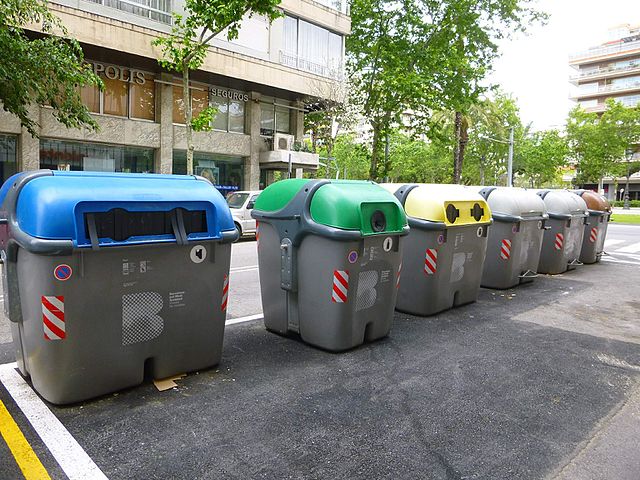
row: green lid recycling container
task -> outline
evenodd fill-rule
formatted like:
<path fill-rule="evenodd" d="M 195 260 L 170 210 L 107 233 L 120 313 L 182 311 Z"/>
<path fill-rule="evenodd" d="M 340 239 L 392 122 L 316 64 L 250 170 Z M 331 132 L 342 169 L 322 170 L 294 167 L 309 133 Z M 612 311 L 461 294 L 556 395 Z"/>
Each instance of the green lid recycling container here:
<path fill-rule="evenodd" d="M 268 330 L 281 334 L 299 334 L 302 341 L 332 351 L 342 351 L 388 335 L 393 318 L 401 260 L 401 237 L 409 232 L 406 217 L 400 203 L 390 194 L 375 183 L 363 181 L 340 181 L 291 179 L 277 182 L 263 191 L 257 200 L 251 215 L 258 221 L 258 250 L 261 290 L 265 325 Z"/>

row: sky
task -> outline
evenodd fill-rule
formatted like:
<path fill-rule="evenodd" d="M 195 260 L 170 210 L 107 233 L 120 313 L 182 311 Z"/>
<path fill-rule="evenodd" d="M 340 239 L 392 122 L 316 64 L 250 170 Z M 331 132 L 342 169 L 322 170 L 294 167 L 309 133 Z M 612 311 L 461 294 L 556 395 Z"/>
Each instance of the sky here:
<path fill-rule="evenodd" d="M 500 44 L 502 55 L 494 64 L 494 71 L 488 81 L 500 85 L 505 92 L 513 95 L 517 100 L 523 122 L 532 123 L 535 130 L 561 127 L 565 121 L 567 114 L 574 104 L 568 99 L 574 87 L 569 84 L 569 75 L 576 72 L 568 66 L 568 58 L 571 53 L 577 53 L 608 40 L 608 30 L 617 25 L 628 23 L 634 25 L 640 24 L 640 0 L 538 0 L 538 8 L 548 13 L 550 17 L 546 25 L 531 27 L 526 34 L 518 34 L 513 38 Z"/>

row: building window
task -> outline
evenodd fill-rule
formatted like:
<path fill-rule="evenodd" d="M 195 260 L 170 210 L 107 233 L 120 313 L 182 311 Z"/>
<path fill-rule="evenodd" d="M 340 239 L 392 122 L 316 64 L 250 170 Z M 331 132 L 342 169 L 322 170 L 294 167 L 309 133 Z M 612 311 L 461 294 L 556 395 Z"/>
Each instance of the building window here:
<path fill-rule="evenodd" d="M 194 173 L 204 177 L 211 181 L 220 192 L 224 195 L 237 190 L 242 190 L 243 186 L 244 164 L 242 157 L 236 157 L 200 152 L 194 152 Z M 173 150 L 173 174 L 186 174 L 187 170 L 186 165 L 186 151 L 182 150 Z"/>
<path fill-rule="evenodd" d="M 342 74 L 343 62 L 343 37 L 328 30 L 305 21 L 287 16 L 284 21 L 283 36 L 283 49 L 280 56 L 281 63 L 294 68 L 311 72 L 322 76 L 337 77 Z"/>
<path fill-rule="evenodd" d="M 80 88 L 80 94 L 84 104 L 90 112 L 118 116 L 128 118 L 155 121 L 155 89 L 154 76 L 148 73 L 117 66 L 99 64 L 94 65 L 94 71 L 103 81 L 105 88 L 102 93 L 97 87 L 89 85 Z"/>
<path fill-rule="evenodd" d="M 218 88 L 212 88 L 212 93 L 207 85 L 192 84 L 195 88 L 191 90 L 193 115 L 194 118 L 201 113 L 204 108 L 208 105 L 217 109 L 217 113 L 214 118 L 211 125 L 213 129 L 226 132 L 241 133 L 245 133 L 245 104 L 246 94 Z M 173 112 L 173 122 L 179 124 L 185 124 L 185 119 L 184 104 L 181 86 L 173 86 L 174 107 Z"/>
<path fill-rule="evenodd" d="M 80 171 L 84 170 L 91 171 L 137 173 L 154 173 L 154 149 L 105 145 L 42 139 L 40 143 L 40 167 L 53 170 Z"/>
<path fill-rule="evenodd" d="M 172 23 L 172 12 L 173 8 L 171 0 L 89 0 L 89 1 L 100 4 L 142 17 L 148 18 L 169 25 Z"/>
<path fill-rule="evenodd" d="M 290 123 L 291 109 L 287 107 L 290 103 L 284 100 L 263 97 L 260 105 L 261 109 L 261 126 L 260 135 L 272 136 L 275 132 L 289 134 L 291 133 L 291 121 Z"/>
<path fill-rule="evenodd" d="M 17 163 L 17 141 L 16 136 L 0 135 L 0 178 L 3 183 L 12 175 L 18 172 Z"/>

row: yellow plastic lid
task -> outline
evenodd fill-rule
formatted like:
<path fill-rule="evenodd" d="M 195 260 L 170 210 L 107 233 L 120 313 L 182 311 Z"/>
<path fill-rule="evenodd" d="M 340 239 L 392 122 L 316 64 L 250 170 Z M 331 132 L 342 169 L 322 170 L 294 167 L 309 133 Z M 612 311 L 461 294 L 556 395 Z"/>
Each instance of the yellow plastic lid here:
<path fill-rule="evenodd" d="M 479 225 L 491 223 L 491 210 L 484 198 L 476 191 L 461 185 L 437 184 L 415 184 L 406 197 L 404 204 L 405 211 L 408 216 L 433 222 L 440 222 L 448 226 Z M 382 184 L 381 186 L 389 191 L 396 192 L 403 185 L 397 184 Z"/>

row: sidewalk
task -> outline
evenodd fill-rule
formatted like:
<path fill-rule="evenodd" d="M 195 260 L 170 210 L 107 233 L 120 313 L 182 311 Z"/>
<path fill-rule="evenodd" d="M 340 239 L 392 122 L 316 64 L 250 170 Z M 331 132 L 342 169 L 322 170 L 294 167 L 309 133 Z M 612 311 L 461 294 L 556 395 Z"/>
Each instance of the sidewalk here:
<path fill-rule="evenodd" d="M 612 213 L 615 214 L 629 214 L 640 215 L 640 208 L 636 207 L 628 209 L 630 210 L 625 210 L 622 208 L 616 207 L 612 209 Z"/>

